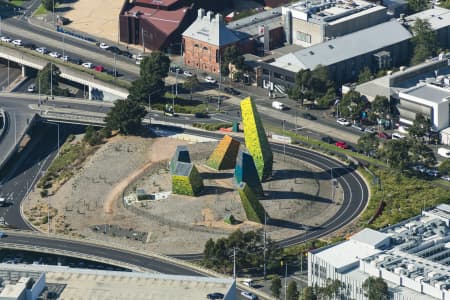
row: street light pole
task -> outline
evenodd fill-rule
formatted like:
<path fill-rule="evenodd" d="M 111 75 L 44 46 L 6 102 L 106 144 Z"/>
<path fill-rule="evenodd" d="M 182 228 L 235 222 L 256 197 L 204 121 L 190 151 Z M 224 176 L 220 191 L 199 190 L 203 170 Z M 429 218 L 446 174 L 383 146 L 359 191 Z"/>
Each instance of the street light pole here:
<path fill-rule="evenodd" d="M 284 292 L 284 300 L 288 299 L 287 298 L 287 267 L 288 265 L 286 261 L 285 272 L 285 277 Z"/>
<path fill-rule="evenodd" d="M 263 253 L 263 277 L 265 281 L 266 279 L 266 231 L 267 217 L 267 213 L 265 212 L 264 216 L 263 239 L 264 244 Z"/>
<path fill-rule="evenodd" d="M 52 3 L 53 4 L 52 7 L 52 14 L 53 22 L 53 26 L 55 26 L 55 0 L 53 0 Z"/>
<path fill-rule="evenodd" d="M 236 247 L 233 247 L 233 279 L 236 280 Z"/>
<path fill-rule="evenodd" d="M 51 64 L 51 73 L 50 71 L 51 75 L 50 81 L 51 91 L 51 99 L 53 99 L 53 77 L 52 62 Z"/>

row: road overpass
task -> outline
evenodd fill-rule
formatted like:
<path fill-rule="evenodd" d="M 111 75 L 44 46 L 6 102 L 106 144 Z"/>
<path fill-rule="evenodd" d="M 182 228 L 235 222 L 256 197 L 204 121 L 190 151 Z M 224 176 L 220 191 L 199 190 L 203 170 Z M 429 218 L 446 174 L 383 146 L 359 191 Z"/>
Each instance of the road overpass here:
<path fill-rule="evenodd" d="M 25 76 L 27 67 L 38 70 L 42 70 L 47 64 L 51 63 L 59 68 L 61 72 L 60 77 L 80 84 L 88 87 L 89 93 L 89 99 L 93 99 L 92 93 L 95 88 L 110 96 L 104 99 L 107 100 L 125 99 L 129 94 L 128 89 L 113 83 L 114 78 L 110 76 L 111 82 L 106 82 L 97 78 L 100 74 L 96 74 L 94 70 L 85 69 L 81 66 L 62 61 L 59 59 L 50 57 L 50 56 L 41 54 L 33 50 L 26 49 L 18 46 L 14 47 L 12 44 L 0 42 L 0 57 L 18 64 L 22 67 L 22 76 Z M 105 74 L 101 74 L 101 76 L 109 76 Z"/>

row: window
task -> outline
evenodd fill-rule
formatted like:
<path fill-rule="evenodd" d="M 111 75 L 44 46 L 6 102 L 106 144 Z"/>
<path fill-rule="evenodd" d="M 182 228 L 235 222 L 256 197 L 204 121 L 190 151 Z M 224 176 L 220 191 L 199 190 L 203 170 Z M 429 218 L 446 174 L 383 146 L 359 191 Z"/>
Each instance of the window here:
<path fill-rule="evenodd" d="M 199 45 L 198 44 L 194 44 L 194 47 L 199 47 Z"/>
<path fill-rule="evenodd" d="M 296 38 L 297 40 L 309 43 L 311 43 L 311 35 L 300 31 L 296 31 Z"/>
<path fill-rule="evenodd" d="M 202 49 L 207 51 L 209 49 L 206 47 L 202 47 L 204 48 Z"/>

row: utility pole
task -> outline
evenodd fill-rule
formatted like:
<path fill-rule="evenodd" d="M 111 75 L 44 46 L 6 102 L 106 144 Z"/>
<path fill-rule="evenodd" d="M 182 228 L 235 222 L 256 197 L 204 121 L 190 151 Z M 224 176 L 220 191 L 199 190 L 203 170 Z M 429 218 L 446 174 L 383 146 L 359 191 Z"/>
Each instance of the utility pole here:
<path fill-rule="evenodd" d="M 0 36 L 2 33 L 2 19 L 0 15 Z"/>
<path fill-rule="evenodd" d="M 141 28 L 142 42 L 143 50 L 144 55 L 145 53 L 145 43 L 144 36 L 144 32 L 143 28 Z"/>
<path fill-rule="evenodd" d="M 50 81 L 51 89 L 51 99 L 53 99 L 53 75 L 52 66 L 52 62 L 51 65 L 51 73 L 50 71 L 51 75 Z"/>
<path fill-rule="evenodd" d="M 7 78 L 8 82 L 8 87 L 9 89 L 10 81 L 10 61 L 8 58 L 7 64 L 8 64 L 7 77 L 8 79 Z"/>
<path fill-rule="evenodd" d="M 62 55 L 64 59 L 65 53 L 65 37 L 64 28 L 62 31 L 62 45 L 63 43 L 62 51 Z M 62 28 L 64 27 L 62 26 L 61 26 Z"/>
<path fill-rule="evenodd" d="M 233 247 L 233 279 L 236 280 L 236 247 Z"/>
<path fill-rule="evenodd" d="M 266 279 L 266 230 L 267 218 L 267 214 L 265 211 L 264 218 L 263 236 L 263 244 L 264 242 L 263 251 L 263 277 L 265 281 Z"/>
<path fill-rule="evenodd" d="M 16 122 L 17 124 L 16 117 L 16 113 L 14 110 L 13 114 L 14 118 L 14 136 L 15 146 L 17 146 L 17 126 Z"/>
<path fill-rule="evenodd" d="M 177 97 L 178 93 L 178 84 L 177 82 L 178 72 L 176 69 L 176 72 L 175 77 L 176 75 L 175 80 L 175 94 Z"/>
<path fill-rule="evenodd" d="M 57 26 L 55 24 L 55 0 L 53 0 L 52 3 L 53 4 L 52 7 L 52 12 L 53 22 L 53 26 Z"/>
<path fill-rule="evenodd" d="M 40 82 L 41 83 L 40 79 L 41 79 L 39 75 L 38 77 L 38 91 L 39 95 L 38 102 L 40 106 L 41 102 L 41 86 Z"/>
<path fill-rule="evenodd" d="M 175 116 L 175 95 L 173 91 L 173 84 L 172 86 L 172 115 Z"/>
<path fill-rule="evenodd" d="M 286 142 L 283 142 L 283 153 L 285 159 L 286 156 Z M 283 136 L 285 136 L 285 120 L 282 120 L 283 130 Z"/>
<path fill-rule="evenodd" d="M 284 291 L 284 300 L 288 299 L 287 298 L 287 267 L 288 265 L 286 261 L 285 268 L 285 276 Z"/>
<path fill-rule="evenodd" d="M 115 79 L 117 77 L 116 74 L 117 76 L 116 61 L 116 54 L 115 53 L 113 54 L 114 60 L 114 75 Z"/>

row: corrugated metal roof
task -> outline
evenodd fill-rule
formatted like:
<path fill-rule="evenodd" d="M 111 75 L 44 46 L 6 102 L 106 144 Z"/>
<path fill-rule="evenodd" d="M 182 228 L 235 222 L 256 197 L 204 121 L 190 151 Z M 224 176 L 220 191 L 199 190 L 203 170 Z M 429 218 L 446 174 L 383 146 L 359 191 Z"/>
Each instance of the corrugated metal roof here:
<path fill-rule="evenodd" d="M 384 23 L 327 41 L 281 57 L 271 64 L 275 66 L 297 72 L 302 69 L 313 69 L 320 65 L 327 66 L 355 57 L 387 47 L 411 38 L 411 34 L 406 28 L 396 21 L 390 21 Z"/>

